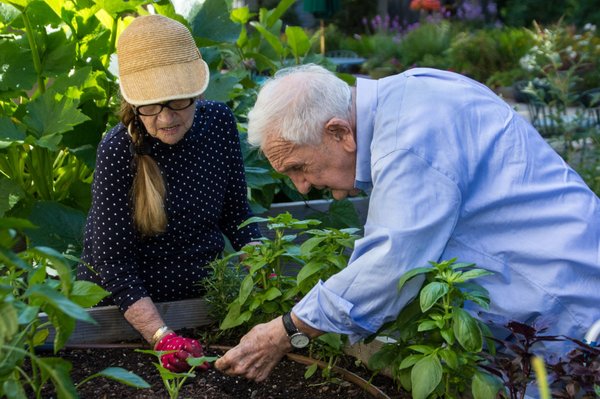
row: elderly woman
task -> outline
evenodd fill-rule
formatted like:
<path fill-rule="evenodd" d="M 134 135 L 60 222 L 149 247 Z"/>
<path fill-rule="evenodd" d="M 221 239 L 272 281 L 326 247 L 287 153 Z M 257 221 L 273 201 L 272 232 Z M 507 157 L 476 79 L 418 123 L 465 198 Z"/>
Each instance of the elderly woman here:
<path fill-rule="evenodd" d="M 189 369 L 185 357 L 202 355 L 202 348 L 198 341 L 178 336 L 166 326 L 153 302 L 182 299 L 199 296 L 198 282 L 208 274 L 206 266 L 224 250 L 223 233 L 237 250 L 261 234 L 255 224 L 238 230 L 239 225 L 251 215 L 246 196 L 247 191 L 236 123 L 230 110 L 223 104 L 199 99 L 208 85 L 209 71 L 188 29 L 181 23 L 160 15 L 137 17 L 120 35 L 117 47 L 120 87 L 123 100 L 120 115 L 121 122 L 106 134 L 99 145 L 92 193 L 93 203 L 87 219 L 82 259 L 86 262 L 78 267 L 78 278 L 96 282 L 111 293 L 102 305 L 115 304 L 122 310 L 127 321 L 157 350 L 179 350 L 162 356 L 163 365 L 174 372 Z"/>

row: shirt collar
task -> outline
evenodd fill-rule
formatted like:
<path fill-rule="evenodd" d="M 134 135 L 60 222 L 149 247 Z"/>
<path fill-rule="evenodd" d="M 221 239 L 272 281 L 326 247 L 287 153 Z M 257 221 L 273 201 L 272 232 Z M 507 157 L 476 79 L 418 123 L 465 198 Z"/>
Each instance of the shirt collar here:
<path fill-rule="evenodd" d="M 356 168 L 355 187 L 367 192 L 371 190 L 372 186 L 371 171 L 371 150 L 370 146 L 372 141 L 374 128 L 374 120 L 377 104 L 377 81 L 368 79 L 357 78 L 356 89 L 357 129 L 356 135 L 357 137 L 357 153 Z"/>

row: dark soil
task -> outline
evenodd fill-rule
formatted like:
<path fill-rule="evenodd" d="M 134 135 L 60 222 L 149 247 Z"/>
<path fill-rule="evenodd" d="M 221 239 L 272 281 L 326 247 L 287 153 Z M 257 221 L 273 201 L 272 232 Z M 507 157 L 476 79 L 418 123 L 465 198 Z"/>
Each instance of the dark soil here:
<path fill-rule="evenodd" d="M 353 399 L 367 399 L 375 396 L 357 385 L 342 380 L 338 374 L 338 382 L 328 382 L 323 379 L 319 371 L 308 380 L 304 378 L 306 366 L 285 357 L 265 382 L 257 383 L 241 378 L 230 377 L 212 368 L 205 372 L 198 371 L 195 378 L 190 378 L 180 392 L 179 398 L 226 399 L 273 399 L 277 398 L 294 399 L 332 399 L 336 398 Z M 71 375 L 75 383 L 108 367 L 121 367 L 135 373 L 147 381 L 152 387 L 147 389 L 136 389 L 106 378 L 96 378 L 79 387 L 78 392 L 81 398 L 88 399 L 120 398 L 135 399 L 164 399 L 169 397 L 158 372 L 153 363 L 157 360 L 154 356 L 137 352 L 131 348 L 88 348 L 76 349 L 71 348 L 60 351 L 57 355 L 73 364 Z M 401 398 L 390 379 L 383 376 L 376 376 L 371 383 L 391 398 Z M 344 365 L 356 374 L 367 380 L 372 376 L 369 371 L 354 364 L 353 358 L 348 357 L 341 360 L 340 366 Z M 223 355 L 223 350 L 207 347 L 204 352 L 208 356 Z M 49 386 L 42 397 L 47 398 L 56 397 Z"/>

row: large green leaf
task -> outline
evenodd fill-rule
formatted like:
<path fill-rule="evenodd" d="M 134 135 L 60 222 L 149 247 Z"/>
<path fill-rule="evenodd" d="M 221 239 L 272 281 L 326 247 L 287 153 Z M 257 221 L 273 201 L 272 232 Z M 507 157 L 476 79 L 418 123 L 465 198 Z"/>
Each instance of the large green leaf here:
<path fill-rule="evenodd" d="M 482 334 L 475 318 L 462 308 L 453 308 L 452 320 L 454 335 L 462 347 L 466 350 L 472 352 L 479 352 L 482 350 L 483 340 Z"/>
<path fill-rule="evenodd" d="M 82 239 L 86 216 L 87 215 L 83 212 L 52 201 L 39 201 L 33 207 L 29 215 L 29 220 L 40 228 L 27 230 L 26 232 L 31 241 L 31 245 L 36 246 L 45 246 L 53 248 L 60 252 L 65 252 L 70 249 L 76 253 L 79 253 L 82 247 Z"/>
<path fill-rule="evenodd" d="M 26 38 L 16 40 L 0 40 L 0 65 L 2 73 L 0 73 L 0 91 L 17 90 L 25 91 L 31 89 L 35 83 L 37 78 Z"/>
<path fill-rule="evenodd" d="M 22 119 L 37 139 L 47 136 L 64 133 L 73 129 L 72 127 L 90 119 L 77 108 L 78 104 L 75 100 L 57 95 L 51 91 L 47 91 L 41 96 L 27 104 L 27 115 Z M 46 147 L 54 151 L 55 148 Z"/>
<path fill-rule="evenodd" d="M 193 34 L 196 38 L 197 44 L 201 47 L 219 43 L 235 43 L 241 31 L 241 27 L 232 21 L 229 17 L 229 12 L 225 0 L 206 0 L 202 6 L 196 14 L 190 18 L 190 22 Z"/>
<path fill-rule="evenodd" d="M 434 390 L 440 382 L 442 378 L 442 366 L 439 358 L 435 355 L 429 355 L 431 356 L 426 356 L 417 362 L 413 367 L 411 371 L 411 375 L 412 395 L 413 399 L 426 399 L 429 394 L 434 391 Z"/>
<path fill-rule="evenodd" d="M 239 84 L 239 79 L 231 74 L 226 74 L 216 73 L 211 75 L 210 80 L 208 87 L 204 94 L 204 97 L 211 100 L 222 102 L 226 102 L 230 100 L 229 95 L 232 92 L 235 85 Z"/>
<path fill-rule="evenodd" d="M 67 39 L 64 30 L 58 30 L 47 35 L 45 39 L 45 44 L 44 53 L 39 55 L 42 63 L 42 76 L 53 77 L 68 73 L 74 64 L 76 53 L 76 45 L 75 41 Z"/>

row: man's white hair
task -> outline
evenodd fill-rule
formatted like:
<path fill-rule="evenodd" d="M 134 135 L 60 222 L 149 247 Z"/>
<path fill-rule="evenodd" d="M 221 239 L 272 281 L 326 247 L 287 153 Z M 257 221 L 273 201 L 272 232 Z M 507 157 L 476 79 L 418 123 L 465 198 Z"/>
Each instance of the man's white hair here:
<path fill-rule="evenodd" d="M 350 121 L 351 112 L 351 90 L 348 84 L 323 67 L 313 64 L 306 64 L 282 69 L 266 82 L 259 92 L 257 100 L 253 108 L 248 115 L 248 141 L 251 145 L 261 147 L 268 135 L 275 135 L 296 144 L 305 144 L 316 145 L 321 143 L 325 123 L 334 117 Z"/>

